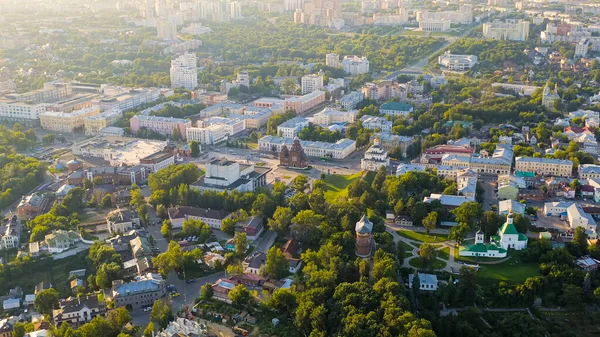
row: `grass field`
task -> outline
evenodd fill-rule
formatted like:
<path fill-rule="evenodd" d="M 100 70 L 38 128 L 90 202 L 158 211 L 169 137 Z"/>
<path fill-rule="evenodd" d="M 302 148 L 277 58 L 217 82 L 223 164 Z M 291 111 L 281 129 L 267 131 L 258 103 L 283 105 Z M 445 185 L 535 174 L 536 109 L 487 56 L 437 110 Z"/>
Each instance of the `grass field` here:
<path fill-rule="evenodd" d="M 429 237 L 427 234 L 423 233 L 400 229 L 397 233 L 402 236 L 413 240 L 422 242 L 427 243 L 437 243 L 447 241 L 447 235 L 439 234 L 429 234 Z"/>
<path fill-rule="evenodd" d="M 421 261 L 421 260 L 422 259 L 417 257 L 410 260 L 409 263 L 412 267 L 419 269 L 423 268 Z M 442 261 L 438 260 L 436 260 L 433 264 L 433 269 L 441 269 L 445 267 L 446 265 L 446 263 Z"/>
<path fill-rule="evenodd" d="M 353 175 L 346 176 L 333 174 L 334 175 L 325 175 L 324 181 L 326 185 L 326 189 L 324 194 L 327 202 L 332 202 L 341 197 L 347 197 L 348 193 L 346 187 L 351 183 L 362 176 L 362 171 Z"/>
<path fill-rule="evenodd" d="M 365 174 L 364 181 L 371 185 L 377 173 L 377 172 L 370 171 Z"/>
<path fill-rule="evenodd" d="M 524 282 L 527 278 L 540 275 L 538 264 L 534 263 L 523 263 L 517 256 L 513 256 L 513 258 L 503 263 L 495 265 L 485 265 L 481 264 L 478 272 L 477 277 L 481 284 L 488 285 L 496 284 L 502 281 L 512 284 L 520 283 Z"/>
<path fill-rule="evenodd" d="M 424 36 L 425 34 L 425 32 L 421 31 L 416 31 L 406 30 L 400 35 L 407 36 Z"/>
<path fill-rule="evenodd" d="M 445 247 L 439 250 L 438 251 L 438 257 L 444 260 L 448 261 L 449 259 L 450 252 L 450 248 L 449 247 Z"/>

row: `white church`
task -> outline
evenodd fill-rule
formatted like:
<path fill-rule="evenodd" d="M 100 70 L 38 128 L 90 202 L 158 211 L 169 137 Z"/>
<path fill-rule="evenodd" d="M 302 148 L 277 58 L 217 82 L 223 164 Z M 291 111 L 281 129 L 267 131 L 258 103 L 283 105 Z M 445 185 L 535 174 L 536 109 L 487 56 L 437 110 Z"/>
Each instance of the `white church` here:
<path fill-rule="evenodd" d="M 380 139 L 378 137 L 374 139 L 374 144 L 365 152 L 364 157 L 361 161 L 361 169 L 371 171 L 377 171 L 382 166 L 389 167 L 390 161 L 387 151 L 381 147 L 380 143 Z"/>
<path fill-rule="evenodd" d="M 488 257 L 503 258 L 507 256 L 508 249 L 522 250 L 526 248 L 528 239 L 524 234 L 518 232 L 513 222 L 514 218 L 513 213 L 507 215 L 507 220 L 499 230 L 498 235 L 492 237 L 489 244 L 485 244 L 485 236 L 483 232 L 479 231 L 477 232 L 474 244 L 470 245 L 461 246 L 459 254 L 461 256 Z"/>

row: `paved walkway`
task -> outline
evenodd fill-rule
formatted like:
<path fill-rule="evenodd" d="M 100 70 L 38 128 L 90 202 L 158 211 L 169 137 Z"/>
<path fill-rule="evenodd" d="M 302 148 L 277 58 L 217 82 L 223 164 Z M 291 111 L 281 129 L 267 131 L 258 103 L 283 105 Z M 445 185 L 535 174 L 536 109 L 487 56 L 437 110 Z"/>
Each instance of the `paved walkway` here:
<path fill-rule="evenodd" d="M 411 252 L 413 256 L 404 259 L 402 267 L 409 268 L 415 268 L 410 265 L 410 260 L 417 258 L 419 258 L 418 248 L 423 242 L 410 239 L 402 236 L 397 233 L 397 230 L 402 229 L 409 229 L 390 224 L 386 224 L 386 231 L 392 235 L 395 242 L 401 241 L 414 247 Z M 445 242 L 432 243 L 439 250 L 446 247 L 450 248 L 448 261 L 437 256 L 437 259 L 445 263 L 445 267 L 441 269 L 450 273 L 456 273 L 461 269 L 462 265 L 455 261 L 454 256 L 455 250 L 454 241 L 443 241 Z M 433 233 L 438 232 L 437 234 L 446 234 L 439 231 L 448 231 L 443 229 L 437 229 L 431 232 Z M 421 231 L 417 230 L 419 227 L 411 228 L 409 230 Z"/>

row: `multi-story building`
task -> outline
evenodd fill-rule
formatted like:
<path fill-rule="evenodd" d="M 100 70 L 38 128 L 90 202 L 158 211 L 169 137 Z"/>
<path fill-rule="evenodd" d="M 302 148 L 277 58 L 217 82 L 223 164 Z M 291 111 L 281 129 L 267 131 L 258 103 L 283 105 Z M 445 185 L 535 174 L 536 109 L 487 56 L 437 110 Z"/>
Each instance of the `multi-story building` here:
<path fill-rule="evenodd" d="M 99 177 L 102 179 L 103 184 L 124 185 L 129 185 L 146 181 L 151 171 L 147 168 L 141 165 L 131 166 L 132 167 L 116 166 L 93 167 L 83 170 L 78 170 L 71 173 L 67 178 L 67 184 L 78 186 L 83 186 L 83 180 L 86 179 L 93 181 L 94 178 Z"/>
<path fill-rule="evenodd" d="M 364 74 L 369 72 L 369 60 L 365 57 L 361 57 L 353 55 L 345 55 L 342 61 L 342 66 L 345 72 L 353 76 Z"/>
<path fill-rule="evenodd" d="M 590 164 L 581 164 L 583 165 L 579 165 L 578 172 L 578 176 L 580 180 L 587 179 L 595 179 L 600 178 L 600 165 Z"/>
<path fill-rule="evenodd" d="M 202 110 L 201 110 L 198 116 L 203 118 L 226 115 L 227 114 L 243 114 L 245 106 L 241 104 L 227 103 L 220 103 L 213 105 Z"/>
<path fill-rule="evenodd" d="M 321 90 L 323 86 L 323 75 L 319 74 L 308 74 L 310 75 L 306 75 L 301 78 L 301 82 L 302 94 L 305 95 L 309 93 L 311 93 L 318 90 Z"/>
<path fill-rule="evenodd" d="M 120 91 L 114 95 L 107 95 L 99 100 L 100 107 L 102 111 L 117 109 L 121 112 L 131 109 L 144 104 L 158 100 L 161 94 L 161 90 L 156 88 L 140 88 L 138 89 L 132 89 L 124 91 Z M 102 90 L 106 90 L 106 88 Z"/>
<path fill-rule="evenodd" d="M 230 16 L 232 20 L 237 20 L 242 19 L 242 3 L 237 1 L 232 1 L 228 4 L 230 4 Z"/>
<path fill-rule="evenodd" d="M 380 146 L 379 138 L 376 138 L 373 145 L 365 152 L 364 157 L 361 161 L 361 170 L 376 171 L 382 166 L 388 168 L 390 161 L 387 151 Z"/>
<path fill-rule="evenodd" d="M 358 103 L 359 103 L 365 99 L 363 98 L 365 98 L 363 93 L 359 91 L 353 91 L 343 96 L 338 102 L 340 106 L 347 110 L 355 109 Z"/>
<path fill-rule="evenodd" d="M 528 21 L 516 20 L 506 20 L 506 22 L 496 21 L 489 23 L 483 23 L 483 34 L 485 38 L 493 39 L 498 40 L 504 40 L 527 41 L 529 34 L 529 27 L 530 23 Z"/>
<path fill-rule="evenodd" d="M 59 304 L 59 309 L 53 309 L 53 323 L 58 326 L 65 322 L 74 327 L 78 327 L 92 320 L 93 318 L 106 315 L 106 307 L 103 301 L 98 300 L 98 294 L 93 294 L 89 295 L 77 296 L 77 298 L 70 297 L 64 300 L 61 300 Z"/>
<path fill-rule="evenodd" d="M 209 125 L 205 127 L 191 127 L 186 129 L 186 139 L 189 141 L 195 141 L 201 144 L 215 144 L 228 140 L 229 135 L 225 126 L 223 125 L 213 124 L 215 125 Z"/>
<path fill-rule="evenodd" d="M 93 116 L 87 117 L 83 120 L 84 124 L 85 134 L 88 135 L 98 135 L 104 129 L 116 123 L 123 114 L 117 110 L 109 110 Z"/>
<path fill-rule="evenodd" d="M 144 115 L 135 115 L 130 120 L 130 127 L 132 132 L 136 133 L 141 129 L 151 130 L 164 136 L 172 136 L 174 132 L 178 132 L 181 137 L 185 137 L 186 133 L 186 129 L 192 126 L 191 121 L 187 119 Z"/>
<path fill-rule="evenodd" d="M 328 54 L 326 54 L 326 65 L 333 68 L 339 68 L 341 64 L 340 63 L 340 59 L 338 54 L 330 53 Z"/>
<path fill-rule="evenodd" d="M 39 122 L 39 115 L 46 111 L 46 106 L 49 104 L 43 103 L 35 103 L 25 102 L 4 98 L 0 98 L 0 121 L 13 123 L 16 122 L 22 123 L 28 125 L 37 125 Z"/>
<path fill-rule="evenodd" d="M 341 139 L 335 143 L 331 143 L 315 141 L 299 141 L 307 156 L 337 159 L 343 159 L 356 150 L 356 143 L 354 140 L 346 139 Z M 259 140 L 259 150 L 264 151 L 281 152 L 283 146 L 292 147 L 294 139 L 289 138 L 285 138 L 273 136 L 265 136 Z"/>
<path fill-rule="evenodd" d="M 137 276 L 133 282 L 125 283 L 121 280 L 113 281 L 112 286 L 112 298 L 114 301 L 115 307 L 125 307 L 131 310 L 136 310 L 148 307 L 153 305 L 155 301 L 167 295 L 166 284 L 160 275 L 149 273 L 143 276 Z"/>
<path fill-rule="evenodd" d="M 571 160 L 567 160 L 543 158 L 523 157 L 517 157 L 515 160 L 515 167 L 516 171 L 534 172 L 539 175 L 549 176 L 572 177 L 573 163 Z"/>
<path fill-rule="evenodd" d="M 567 208 L 567 222 L 573 231 L 578 227 L 583 227 L 587 231 L 594 233 L 596 233 L 597 227 L 596 221 L 594 219 L 591 214 L 585 212 L 580 204 L 574 203 Z"/>
<path fill-rule="evenodd" d="M 157 152 L 145 157 L 140 158 L 139 165 L 148 168 L 149 171 L 153 173 L 174 164 L 175 162 L 175 155 L 172 151 L 162 150 L 164 151 Z"/>
<path fill-rule="evenodd" d="M 355 121 L 355 117 L 358 112 L 357 110 L 344 111 L 333 108 L 327 107 L 319 113 L 317 113 L 313 116 L 312 123 L 322 126 L 326 126 L 338 123 L 351 123 Z"/>
<path fill-rule="evenodd" d="M 237 162 L 224 159 L 215 159 L 205 163 L 205 175 L 189 186 L 192 188 L 202 192 L 207 191 L 230 191 L 237 190 L 241 192 L 251 192 L 260 187 L 266 186 L 266 174 L 272 169 L 265 167 L 256 167 L 253 165 L 241 164 Z"/>
<path fill-rule="evenodd" d="M 457 166 L 469 168 L 479 173 L 502 174 L 510 174 L 512 163 L 514 153 L 511 145 L 498 144 L 492 156 L 493 157 L 476 157 L 457 154 L 445 154 L 441 159 L 441 164 L 447 166 Z"/>
<path fill-rule="evenodd" d="M 575 46 L 575 52 L 574 56 L 577 57 L 584 57 L 587 55 L 590 45 L 590 40 L 587 38 L 582 38 Z"/>
<path fill-rule="evenodd" d="M 4 249 L 8 249 L 17 248 L 20 246 L 20 236 L 24 227 L 21 224 L 18 220 L 9 220 L 6 224 L 0 227 L 0 250 Z"/>
<path fill-rule="evenodd" d="M 365 98 L 377 100 L 392 100 L 390 99 L 401 97 L 402 93 L 404 89 L 399 84 L 389 80 L 385 80 L 375 83 L 365 83 L 361 90 Z"/>
<path fill-rule="evenodd" d="M 443 67 L 449 70 L 457 70 L 461 71 L 470 69 L 476 65 L 478 61 L 477 56 L 473 55 L 462 55 L 452 54 L 448 51 L 442 55 L 438 57 L 438 64 Z"/>
<path fill-rule="evenodd" d="M 245 120 L 241 119 L 221 117 L 211 117 L 206 119 L 197 121 L 197 127 L 207 127 L 211 125 L 219 125 L 224 127 L 228 135 L 231 136 L 235 135 L 245 130 Z"/>
<path fill-rule="evenodd" d="M 170 17 L 166 18 L 160 18 L 156 20 L 157 34 L 157 38 L 163 40 L 168 40 L 173 41 L 177 40 L 177 28 L 176 24 L 173 19 Z"/>
<path fill-rule="evenodd" d="M 409 146 L 415 142 L 413 137 L 402 136 L 384 132 L 380 132 L 378 133 L 374 133 L 369 140 L 373 143 L 375 138 L 379 138 L 381 146 L 387 151 L 392 151 L 395 147 L 399 147 L 400 151 L 405 158 L 407 154 L 408 145 Z"/>
<path fill-rule="evenodd" d="M 42 89 L 35 90 L 20 94 L 14 93 L 5 95 L 6 99 L 22 102 L 29 102 L 33 104 L 48 103 L 54 103 L 68 98 L 73 95 L 73 91 L 71 83 L 65 83 L 61 81 L 51 81 L 44 84 Z"/>
<path fill-rule="evenodd" d="M 394 116 L 401 116 L 406 117 L 415 110 L 414 109 L 413 106 L 407 103 L 397 102 L 388 102 L 380 106 L 380 113 L 385 115 Z"/>
<path fill-rule="evenodd" d="M 218 210 L 184 206 L 176 206 L 168 209 L 168 216 L 174 229 L 182 228 L 184 221 L 190 219 L 200 220 L 210 226 L 211 228 L 220 230 L 223 221 L 228 218 L 232 218 L 232 213 L 222 210 Z"/>
<path fill-rule="evenodd" d="M 250 77 L 248 72 L 244 70 L 245 71 L 239 71 L 236 76 L 236 80 L 234 80 L 230 82 L 226 82 L 224 85 L 225 93 L 229 93 L 229 91 L 233 88 L 240 88 L 240 86 L 244 86 L 247 88 L 251 87 L 250 86 Z"/>
<path fill-rule="evenodd" d="M 69 113 L 52 111 L 48 111 L 44 112 L 39 115 L 40 120 L 40 124 L 43 129 L 58 132 L 71 133 L 84 128 L 84 120 L 89 117 L 97 115 L 100 113 L 100 108 L 96 106 L 91 106 L 93 107 L 86 108 Z"/>
<path fill-rule="evenodd" d="M 277 134 L 284 138 L 294 139 L 301 130 L 309 125 L 308 119 L 301 117 L 295 117 L 289 120 L 288 120 L 281 124 L 277 128 Z"/>
<path fill-rule="evenodd" d="M 284 109 L 287 111 L 293 111 L 298 114 L 302 114 L 322 103 L 325 102 L 326 96 L 325 92 L 317 90 L 305 95 L 301 96 L 296 96 L 285 99 L 284 104 Z"/>
<path fill-rule="evenodd" d="M 258 129 L 267 124 L 268 120 L 273 114 L 271 110 L 266 108 L 259 108 L 251 106 L 245 109 L 243 115 L 232 114 L 227 116 L 229 119 L 233 119 L 242 120 L 245 122 L 245 129 Z"/>
<path fill-rule="evenodd" d="M 383 117 L 378 117 L 369 115 L 365 115 L 360 118 L 363 127 L 367 129 L 374 130 L 379 129 L 383 133 L 391 133 L 393 124 L 392 122 Z"/>
<path fill-rule="evenodd" d="M 43 212 L 46 208 L 48 203 L 48 199 L 42 194 L 38 193 L 34 193 L 27 196 L 23 196 L 20 201 L 16 208 L 16 213 L 19 217 L 26 218 L 34 216 L 39 214 Z"/>
<path fill-rule="evenodd" d="M 423 20 L 419 21 L 419 27 L 422 31 L 439 32 L 443 32 L 448 30 L 452 27 L 451 26 L 452 21 L 448 19 L 425 19 L 427 20 Z"/>
<path fill-rule="evenodd" d="M 188 90 L 192 90 L 198 86 L 197 67 L 197 62 L 196 55 L 191 53 L 186 53 L 171 61 L 170 75 L 171 83 L 171 88 L 178 88 L 182 87 Z"/>

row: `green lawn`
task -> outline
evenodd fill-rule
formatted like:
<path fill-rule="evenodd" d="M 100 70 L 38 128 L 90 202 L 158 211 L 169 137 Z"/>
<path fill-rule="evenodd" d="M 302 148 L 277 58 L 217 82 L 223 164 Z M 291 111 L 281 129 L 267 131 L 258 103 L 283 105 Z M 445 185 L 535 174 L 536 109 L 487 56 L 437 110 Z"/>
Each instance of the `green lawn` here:
<path fill-rule="evenodd" d="M 346 188 L 349 184 L 358 179 L 362 176 L 362 171 L 353 175 L 346 175 L 348 176 L 334 174 L 325 176 L 324 181 L 326 185 L 326 189 L 324 194 L 326 201 L 331 202 L 336 200 L 337 198 L 342 197 L 342 198 L 347 197 L 348 192 L 347 192 Z"/>
<path fill-rule="evenodd" d="M 421 261 L 421 258 L 417 257 L 410 260 L 409 263 L 412 267 L 419 269 L 423 268 Z M 441 269 L 445 267 L 446 265 L 446 263 L 442 261 L 438 260 L 436 260 L 433 264 L 433 269 Z"/>
<path fill-rule="evenodd" d="M 448 261 L 449 259 L 450 252 L 450 248 L 449 247 L 445 247 L 439 250 L 438 251 L 438 257 L 444 260 Z"/>
<path fill-rule="evenodd" d="M 365 174 L 365 176 L 364 181 L 371 185 L 377 173 L 377 172 L 370 171 Z"/>
<path fill-rule="evenodd" d="M 515 256 L 503 263 L 495 265 L 488 265 L 480 264 L 480 268 L 477 274 L 477 278 L 481 284 L 488 285 L 496 284 L 502 281 L 513 284 L 525 282 L 526 278 L 540 275 L 538 264 L 534 263 L 524 263 L 516 256 Z M 512 255 L 515 252 L 511 252 Z"/>
<path fill-rule="evenodd" d="M 403 255 L 405 259 L 410 257 L 413 256 L 412 251 L 415 247 L 403 241 L 399 241 L 402 246 L 404 249 L 404 255 Z"/>
<path fill-rule="evenodd" d="M 406 30 L 400 35 L 407 36 L 424 36 L 425 34 L 425 32 L 421 31 L 416 31 Z"/>
<path fill-rule="evenodd" d="M 437 243 L 447 241 L 447 235 L 439 234 L 432 234 L 426 235 L 428 234 L 407 230 L 402 229 L 397 231 L 398 234 L 402 236 L 413 240 L 422 242 L 427 243 Z"/>

